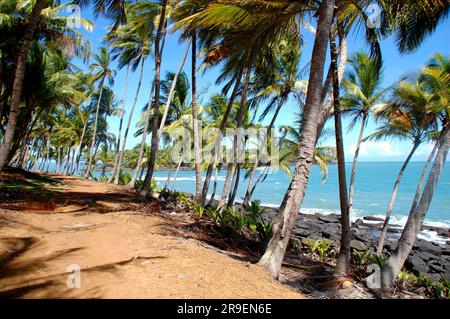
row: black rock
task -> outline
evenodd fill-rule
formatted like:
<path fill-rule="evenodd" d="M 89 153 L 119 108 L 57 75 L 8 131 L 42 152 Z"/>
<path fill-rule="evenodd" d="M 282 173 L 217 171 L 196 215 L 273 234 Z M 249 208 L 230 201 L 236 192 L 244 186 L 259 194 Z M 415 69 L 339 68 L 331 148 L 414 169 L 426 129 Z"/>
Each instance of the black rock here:
<path fill-rule="evenodd" d="M 414 245 L 414 250 L 424 252 L 428 252 L 437 256 L 440 256 L 442 252 L 442 248 L 437 244 L 436 243 L 427 241 L 422 239 L 418 239 Z"/>
<path fill-rule="evenodd" d="M 445 271 L 445 270 L 440 264 L 436 263 L 430 263 L 429 266 L 429 268 L 432 272 L 440 274 L 440 273 L 444 273 Z"/>
<path fill-rule="evenodd" d="M 327 215 L 325 216 L 321 215 L 317 218 L 321 221 L 325 223 L 338 223 L 339 221 L 338 217 L 337 217 L 333 215 Z"/>
<path fill-rule="evenodd" d="M 411 269 L 416 272 L 420 274 L 424 273 L 428 273 L 428 265 L 419 257 L 415 255 L 408 257 L 408 263 Z"/>
<path fill-rule="evenodd" d="M 358 218 L 353 224 L 355 226 L 362 226 L 364 225 L 364 221 L 362 219 Z"/>
<path fill-rule="evenodd" d="M 350 247 L 359 251 L 364 251 L 368 249 L 367 245 L 363 242 L 358 240 L 353 239 L 350 243 Z"/>
<path fill-rule="evenodd" d="M 383 222 L 385 220 L 381 217 L 373 216 L 364 216 L 363 218 L 364 220 L 375 221 L 379 221 Z"/>

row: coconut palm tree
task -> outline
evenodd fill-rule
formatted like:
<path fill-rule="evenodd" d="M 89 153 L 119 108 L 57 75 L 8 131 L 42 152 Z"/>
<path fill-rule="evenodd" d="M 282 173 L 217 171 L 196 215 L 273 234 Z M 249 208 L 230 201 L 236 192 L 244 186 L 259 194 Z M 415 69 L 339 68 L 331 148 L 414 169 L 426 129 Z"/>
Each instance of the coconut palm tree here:
<path fill-rule="evenodd" d="M 95 62 L 91 64 L 90 69 L 95 72 L 94 75 L 94 81 L 98 83 L 98 87 L 99 95 L 95 114 L 94 127 L 91 146 L 87 168 L 85 173 L 85 177 L 87 177 L 91 174 L 91 170 L 92 162 L 94 154 L 94 148 L 96 144 L 96 140 L 98 120 L 100 107 L 105 81 L 108 81 L 109 85 L 113 85 L 116 71 L 111 68 L 111 56 L 109 50 L 105 47 L 100 47 L 98 54 L 95 54 L 94 57 Z"/>
<path fill-rule="evenodd" d="M 410 253 L 419 232 L 422 227 L 424 220 L 435 191 L 447 157 L 450 145 L 450 109 L 449 105 L 450 95 L 450 58 L 437 54 L 427 67 L 421 73 L 420 80 L 424 82 L 429 92 L 432 96 L 433 104 L 433 108 L 441 122 L 439 138 L 436 146 L 431 153 L 422 173 L 410 211 L 408 218 L 398 243 L 397 247 L 379 273 L 380 277 L 378 281 L 382 287 L 391 287 L 394 280 L 397 276 Z M 420 196 L 419 195 L 423 183 L 430 163 L 435 152 L 434 161 L 422 192 Z"/>
<path fill-rule="evenodd" d="M 0 149 L 0 172 L 7 161 L 15 135 L 18 118 L 19 110 L 22 100 L 22 94 L 29 52 L 32 45 L 38 37 L 42 37 L 49 46 L 63 48 L 70 54 L 86 54 L 86 43 L 85 38 L 68 26 L 66 19 L 57 16 L 58 11 L 64 7 L 62 6 L 53 7 L 53 1 L 46 0 L 34 2 L 23 1 L 17 0 L 1 6 L 2 14 L 2 21 L 0 25 L 2 29 L 2 35 L 6 35 L 5 38 L 13 41 L 20 41 L 19 52 L 13 52 L 14 57 L 13 61 L 14 69 L 13 83 L 10 91 L 5 91 L 11 93 L 8 123 Z M 92 25 L 89 21 L 79 18 L 83 28 L 91 29 Z M 17 32 L 23 32 L 23 38 L 17 38 Z"/>
<path fill-rule="evenodd" d="M 129 131 L 133 114 L 140 92 L 143 76 L 145 62 L 151 51 L 151 47 L 153 40 L 152 29 L 149 29 L 148 24 L 141 25 L 139 22 L 139 12 L 136 7 L 130 6 L 126 25 L 122 26 L 115 30 L 111 36 L 111 44 L 116 48 L 113 49 L 114 57 L 119 59 L 119 68 L 130 65 L 134 72 L 140 66 L 139 78 L 134 100 L 129 112 L 127 124 L 124 135 L 123 144 L 118 146 L 118 154 L 116 167 L 113 172 L 114 178 L 114 183 L 118 184 L 121 169 L 121 165 L 124 149 L 125 151 Z M 120 142 L 120 134 L 118 138 Z"/>
<path fill-rule="evenodd" d="M 149 105 L 153 105 L 154 115 L 153 113 L 152 135 L 151 152 L 150 157 L 148 160 L 147 170 L 140 192 L 145 193 L 147 197 L 150 196 L 150 186 L 153 175 L 154 168 L 158 146 L 159 111 L 160 99 L 160 83 L 161 61 L 161 44 L 162 46 L 161 40 L 164 44 L 165 34 L 164 30 L 167 25 L 166 14 L 168 2 L 167 0 L 162 0 L 161 3 L 159 19 L 157 30 L 154 43 L 155 43 L 155 47 L 154 51 L 155 57 L 155 76 L 154 81 L 155 99 L 155 103 L 153 104 L 151 98 Z"/>
<path fill-rule="evenodd" d="M 431 95 L 425 91 L 424 85 L 419 82 L 411 84 L 405 81 L 400 83 L 393 93 L 394 98 L 394 102 L 388 103 L 380 109 L 376 110 L 375 114 L 378 118 L 382 118 L 386 123 L 382 126 L 374 133 L 363 140 L 373 140 L 390 139 L 394 138 L 402 140 L 408 140 L 412 142 L 413 146 L 402 166 L 395 182 L 393 191 L 390 198 L 386 215 L 377 248 L 377 254 L 381 255 L 383 249 L 384 241 L 391 213 L 393 208 L 400 183 L 405 170 L 411 158 L 417 149 L 423 142 L 430 141 L 434 135 L 437 128 L 436 116 L 431 107 Z"/>
<path fill-rule="evenodd" d="M 349 197 L 348 201 L 349 211 L 352 212 L 353 204 L 354 186 L 358 159 L 360 148 L 364 133 L 364 130 L 371 114 L 376 109 L 381 106 L 380 102 L 386 90 L 381 88 L 382 80 L 382 66 L 374 59 L 362 52 L 358 52 L 349 58 L 349 62 L 351 69 L 347 73 L 342 83 L 344 93 L 340 101 L 344 114 L 352 117 L 349 126 L 349 130 L 353 129 L 358 122 L 360 122 L 360 130 L 356 144 L 352 167 L 349 186 Z"/>

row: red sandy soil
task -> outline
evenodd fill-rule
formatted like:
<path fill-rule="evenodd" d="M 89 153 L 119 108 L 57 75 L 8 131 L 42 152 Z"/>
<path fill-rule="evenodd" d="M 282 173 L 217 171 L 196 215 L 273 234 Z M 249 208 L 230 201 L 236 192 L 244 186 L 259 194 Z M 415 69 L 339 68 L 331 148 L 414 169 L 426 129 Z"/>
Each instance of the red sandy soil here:
<path fill-rule="evenodd" d="M 237 259 L 207 247 L 197 241 L 163 235 L 162 228 L 167 221 L 150 212 L 148 207 L 135 203 L 132 194 L 118 186 L 88 181 L 71 177 L 51 176 L 64 183 L 54 189 L 57 212 L 40 211 L 32 208 L 36 203 L 21 203 L 22 209 L 11 210 L 11 202 L 0 204 L 0 297 L 21 298 L 302 298 L 303 295 L 271 278 L 263 268 Z M 68 288 L 66 281 L 70 274 L 66 267 L 76 263 L 81 269 L 81 288 Z"/>

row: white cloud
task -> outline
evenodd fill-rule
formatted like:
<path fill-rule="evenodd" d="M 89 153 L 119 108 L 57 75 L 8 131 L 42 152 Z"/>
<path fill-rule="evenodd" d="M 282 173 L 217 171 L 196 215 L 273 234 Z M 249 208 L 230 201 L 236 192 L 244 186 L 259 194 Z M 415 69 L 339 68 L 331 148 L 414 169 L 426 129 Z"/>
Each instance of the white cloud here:
<path fill-rule="evenodd" d="M 390 157 L 394 157 L 403 155 L 403 153 L 400 149 L 393 146 L 390 142 L 386 141 L 378 142 L 369 141 L 361 144 L 360 151 L 360 156 L 363 157 L 377 158 Z M 356 144 L 353 144 L 350 148 L 350 154 L 354 154 L 356 148 Z"/>

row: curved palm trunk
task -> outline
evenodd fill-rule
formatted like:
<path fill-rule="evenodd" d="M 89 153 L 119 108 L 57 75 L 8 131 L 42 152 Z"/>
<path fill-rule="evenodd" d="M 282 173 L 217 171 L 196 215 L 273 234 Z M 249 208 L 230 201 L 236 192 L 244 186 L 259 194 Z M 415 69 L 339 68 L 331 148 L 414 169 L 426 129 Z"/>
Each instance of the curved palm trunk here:
<path fill-rule="evenodd" d="M 127 126 L 124 135 L 123 143 L 120 151 L 119 151 L 117 167 L 115 174 L 114 183 L 117 184 L 119 183 L 119 179 L 121 171 L 121 164 L 123 159 L 123 155 L 125 151 L 129 130 L 131 123 L 135 107 L 136 106 L 141 87 L 144 69 L 145 60 L 143 59 L 141 63 L 140 74 L 137 88 L 136 89 L 135 97 L 131 108 L 127 123 Z"/>
<path fill-rule="evenodd" d="M 7 161 L 7 158 L 13 142 L 17 124 L 20 105 L 22 95 L 23 85 L 27 63 L 28 53 L 32 43 L 34 33 L 42 11 L 47 6 L 48 0 L 41 0 L 36 2 L 31 14 L 28 25 L 27 24 L 17 57 L 17 59 L 12 90 L 10 110 L 8 120 L 8 124 L 4 135 L 3 142 L 0 146 L 0 171 L 2 171 Z"/>
<path fill-rule="evenodd" d="M 127 67 L 124 90 L 122 100 L 122 108 L 120 118 L 119 127 L 118 131 L 116 147 L 116 151 L 113 170 L 112 170 L 109 182 L 111 182 L 115 175 L 116 170 L 118 169 L 118 165 L 121 143 L 122 130 L 124 118 L 126 101 L 127 91 L 128 85 L 128 81 L 131 64 L 128 64 Z M 120 176 L 120 171 L 119 174 Z"/>
<path fill-rule="evenodd" d="M 158 133 L 159 113 L 160 91 L 160 80 L 161 58 L 160 44 L 163 27 L 165 23 L 165 18 L 167 6 L 167 0 L 163 0 L 159 24 L 157 33 L 155 41 L 155 96 L 154 115 L 152 129 L 152 138 L 150 154 L 148 161 L 147 171 L 140 192 L 143 193 L 145 192 L 146 197 L 150 197 L 150 186 L 154 171 L 157 152 L 159 144 Z"/>
<path fill-rule="evenodd" d="M 234 203 L 237 193 L 240 180 L 241 162 L 241 153 L 245 154 L 245 144 L 241 145 L 242 141 L 242 137 L 239 136 L 241 133 L 247 102 L 247 96 L 250 77 L 251 70 L 249 65 L 245 72 L 243 84 L 242 91 L 241 99 L 237 115 L 237 121 L 236 132 L 234 138 L 234 159 L 236 162 L 236 178 L 234 182 L 234 187 L 228 202 L 227 207 L 233 207 Z"/>
<path fill-rule="evenodd" d="M 99 111 L 102 96 L 103 92 L 103 88 L 105 79 L 105 76 L 103 76 L 101 81 L 100 83 L 100 87 L 98 100 L 96 108 L 96 113 L 95 118 L 93 135 L 92 139 L 92 143 L 89 156 L 89 160 L 85 175 L 86 178 L 90 176 L 92 163 L 94 152 L 96 137 L 98 121 Z"/>
<path fill-rule="evenodd" d="M 171 179 L 172 168 L 173 167 L 169 166 L 168 174 L 163 190 L 166 190 L 168 187 L 169 183 Z"/>
<path fill-rule="evenodd" d="M 385 265 L 381 270 L 381 285 L 383 288 L 390 287 L 400 271 L 412 248 L 419 232 L 421 228 L 439 180 L 448 152 L 450 145 L 450 126 L 446 126 L 440 138 L 438 149 L 430 172 L 427 179 L 423 192 L 417 205 L 410 214 L 401 236 L 398 242 L 398 246 L 390 257 Z"/>
<path fill-rule="evenodd" d="M 194 156 L 194 164 L 196 179 L 196 196 L 199 200 L 201 197 L 201 193 L 202 189 L 201 180 L 202 176 L 201 165 L 200 140 L 199 133 L 198 110 L 197 99 L 197 94 L 196 90 L 197 86 L 196 73 L 197 73 L 196 66 L 196 54 L 197 56 L 196 47 L 196 39 L 197 35 L 195 30 L 192 36 L 192 70 L 191 68 L 192 76 L 192 114 L 193 122 Z"/>
<path fill-rule="evenodd" d="M 233 187 L 231 191 L 227 205 L 228 208 L 233 207 L 238 189 L 240 179 L 241 167 L 239 163 L 236 166 L 234 177 L 232 185 L 233 185 Z"/>
<path fill-rule="evenodd" d="M 172 191 L 174 191 L 175 184 L 178 174 L 180 168 L 183 160 L 183 157 L 181 157 L 177 166 L 177 167 L 174 178 L 172 184 Z"/>
<path fill-rule="evenodd" d="M 250 203 L 250 194 L 252 187 L 255 175 L 256 175 L 256 171 L 258 166 L 259 160 L 258 155 L 253 166 L 249 177 L 249 181 L 247 187 L 243 202 L 243 206 L 246 207 L 248 207 Z"/>
<path fill-rule="evenodd" d="M 319 12 L 319 20 L 312 55 L 310 75 L 301 131 L 301 140 L 299 146 L 299 153 L 298 160 L 296 164 L 296 171 L 283 200 L 275 220 L 272 237 L 269 242 L 266 251 L 258 263 L 267 268 L 273 277 L 278 277 L 284 256 L 297 215 L 304 196 L 309 178 L 309 174 L 312 163 L 317 131 L 318 117 L 319 117 L 324 68 L 329 37 L 333 17 L 334 5 L 334 0 L 324 0 L 321 4 Z"/>
<path fill-rule="evenodd" d="M 57 164 L 55 170 L 55 174 L 59 174 L 60 173 L 61 159 L 60 154 L 61 152 L 60 147 L 58 147 L 57 152 Z"/>
<path fill-rule="evenodd" d="M 150 107 L 152 103 L 154 90 L 155 88 L 155 83 L 156 82 L 152 81 L 152 85 L 149 97 L 148 107 L 147 110 L 144 115 L 144 128 L 141 141 L 140 146 L 139 154 L 136 167 L 132 178 L 130 182 L 127 186 L 127 187 L 132 188 L 135 186 L 135 183 L 137 179 L 141 177 L 140 171 L 141 173 L 142 169 L 142 164 L 145 148 L 147 135 L 149 124 Z"/>
<path fill-rule="evenodd" d="M 234 169 L 234 164 L 230 163 L 229 163 L 227 167 L 227 173 L 225 179 L 223 188 L 220 200 L 218 204 L 218 208 L 220 208 L 224 206 L 226 198 L 227 198 L 230 181 L 233 175 Z"/>
<path fill-rule="evenodd" d="M 69 170 L 70 164 L 71 152 L 71 148 L 69 147 L 68 146 L 66 161 L 64 175 L 66 175 L 67 177 Z"/>
<path fill-rule="evenodd" d="M 80 140 L 79 147 L 79 153 L 77 157 L 75 168 L 75 172 L 73 172 L 77 175 L 79 175 L 79 163 L 82 155 L 83 147 L 83 141 L 86 133 L 88 122 L 88 117 L 87 117 L 85 122 Z"/>
<path fill-rule="evenodd" d="M 383 250 L 385 238 L 390 218 L 398 191 L 399 186 L 403 175 L 406 168 L 411 158 L 417 149 L 421 142 L 415 142 L 410 152 L 402 166 L 400 170 L 394 185 L 393 191 L 390 198 L 385 218 L 377 247 L 376 254 L 381 255 Z"/>
<path fill-rule="evenodd" d="M 213 186 L 213 190 L 209 201 L 207 205 L 207 206 L 211 206 L 213 204 L 217 189 L 218 180 L 218 176 L 222 165 L 222 163 L 220 163 L 216 166 L 215 170 L 215 174 Z"/>
<path fill-rule="evenodd" d="M 251 197 L 253 193 L 252 189 L 254 188 L 253 186 L 253 182 L 259 162 L 259 158 L 258 155 L 255 162 L 250 175 L 249 182 L 247 188 L 246 193 L 244 197 L 243 204 L 244 208 L 249 206 Z M 280 111 L 286 100 L 287 100 L 288 94 L 283 94 L 269 125 L 267 128 L 267 133 L 263 142 L 263 148 L 267 140 L 267 136 L 271 137 L 271 131 L 273 128 Z M 254 186 L 258 185 L 256 184 L 256 182 Z"/>
<path fill-rule="evenodd" d="M 169 92 L 167 101 L 164 108 L 163 113 L 158 131 L 158 143 L 160 139 L 165 125 L 165 124 L 170 106 L 172 102 L 172 101 L 178 78 L 180 74 L 181 73 L 188 55 L 190 44 L 188 44 L 186 48 L 185 53 L 180 66 L 174 76 Z"/>
<path fill-rule="evenodd" d="M 251 197 L 252 199 L 253 194 L 257 187 L 263 180 L 269 169 L 269 166 L 267 166 L 262 173 L 261 173 L 256 181 L 252 187 L 249 194 L 248 198 L 249 204 L 251 201 Z"/>
<path fill-rule="evenodd" d="M 354 187 L 356 171 L 358 158 L 362 139 L 366 123 L 367 118 L 365 114 L 362 119 L 361 126 L 357 142 L 353 161 L 351 174 L 349 186 L 349 199 L 348 201 L 349 211 L 351 214 L 353 207 L 353 201 Z"/>
<path fill-rule="evenodd" d="M 206 171 L 205 179 L 202 190 L 201 205 L 204 206 L 206 201 L 206 197 L 208 192 L 213 169 L 214 167 L 217 146 L 221 146 L 220 145 L 222 141 L 222 137 L 226 127 L 236 97 L 238 93 L 240 81 L 243 73 L 243 69 L 241 69 L 238 75 L 235 80 L 235 84 L 228 104 L 224 115 L 223 116 L 222 121 L 219 128 L 221 135 L 217 136 L 214 142 L 215 146 L 213 149 L 212 155 Z"/>
<path fill-rule="evenodd" d="M 418 201 L 419 201 L 421 192 L 422 190 L 423 183 L 425 179 L 430 164 L 439 145 L 439 142 L 437 141 L 434 146 L 426 162 L 424 167 L 420 178 L 418 183 L 414 197 L 413 202 L 410 209 L 410 214 L 416 209 Z"/>
<path fill-rule="evenodd" d="M 337 62 L 339 53 L 335 42 L 335 38 L 331 33 L 330 38 L 331 66 L 332 70 L 333 92 L 334 120 L 335 128 L 336 150 L 338 170 L 339 192 L 341 215 L 341 235 L 339 255 L 337 260 L 336 269 L 337 274 L 347 276 L 350 265 L 350 218 L 348 206 L 348 201 L 347 186 L 345 166 L 345 159 L 342 126 L 340 103 L 340 92 L 339 83 L 338 64 Z"/>

